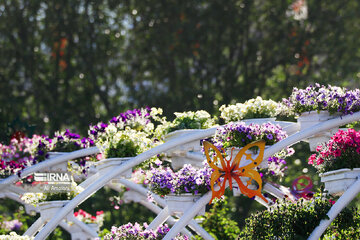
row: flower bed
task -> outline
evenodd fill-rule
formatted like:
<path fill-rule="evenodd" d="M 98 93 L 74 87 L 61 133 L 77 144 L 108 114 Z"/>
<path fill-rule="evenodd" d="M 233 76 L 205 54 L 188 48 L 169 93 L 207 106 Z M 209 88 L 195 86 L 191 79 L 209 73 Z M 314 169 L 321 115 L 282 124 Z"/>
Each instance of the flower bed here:
<path fill-rule="evenodd" d="M 360 131 L 358 132 L 353 129 L 349 129 L 346 131 L 340 130 L 334 135 L 331 138 L 326 144 L 318 146 L 315 154 L 310 155 L 308 163 L 314 166 L 318 171 L 320 173 L 336 170 L 344 168 L 360 168 Z"/>
<path fill-rule="evenodd" d="M 211 118 L 211 115 L 207 112 L 203 110 L 202 110 L 194 112 L 190 111 L 186 112 L 176 112 L 174 113 L 176 117 L 172 122 L 163 122 L 163 124 L 158 126 L 156 130 L 156 135 L 160 138 L 171 132 L 178 131 L 176 130 L 191 129 L 206 129 L 211 127 L 214 126 L 216 122 L 216 118 Z"/>
<path fill-rule="evenodd" d="M 288 114 L 300 114 L 305 112 L 316 111 L 327 111 L 331 114 L 340 113 L 343 115 L 350 114 L 356 112 L 360 110 L 360 89 L 352 90 L 347 90 L 349 89 L 329 85 L 325 86 L 317 83 L 315 85 L 311 85 L 304 89 L 293 88 L 292 93 L 288 99 L 283 99 L 283 103 L 287 106 L 289 111 Z"/>
<path fill-rule="evenodd" d="M 162 108 L 151 108 L 147 107 L 144 108 L 129 110 L 114 117 L 106 123 L 101 122 L 95 125 L 90 125 L 88 133 L 90 138 L 97 142 L 104 142 L 109 136 L 113 135 L 119 131 L 130 129 L 134 130 L 138 132 L 143 132 L 148 137 L 154 134 L 155 124 L 166 122 L 165 118 L 161 118 L 162 112 Z"/>
<path fill-rule="evenodd" d="M 243 122 L 238 122 L 236 123 L 230 123 L 218 128 L 213 140 L 215 146 L 219 149 L 228 149 L 234 147 L 241 148 L 252 142 L 260 140 L 264 140 L 266 145 L 270 146 L 281 140 L 286 138 L 287 135 L 282 129 L 279 125 L 275 125 L 270 123 L 265 123 L 261 125 L 255 124 L 251 124 L 247 125 Z M 267 170 L 262 171 L 261 175 L 266 175 L 273 178 L 274 176 L 283 177 L 285 171 L 287 167 L 285 166 L 286 162 L 284 158 L 290 156 L 294 153 L 294 149 L 288 148 L 279 152 L 273 156 L 268 159 L 268 166 Z"/>
<path fill-rule="evenodd" d="M 21 198 L 25 203 L 30 204 L 36 206 L 38 203 L 48 201 L 66 200 L 70 200 L 83 191 L 83 188 L 79 186 L 74 182 L 71 183 L 70 191 L 50 192 L 45 192 L 33 193 L 31 192 L 23 194 Z"/>
<path fill-rule="evenodd" d="M 87 224 L 97 224 L 99 228 L 100 227 L 103 225 L 104 217 L 104 211 L 98 211 L 96 212 L 96 216 L 93 216 L 85 211 L 81 209 L 80 209 L 76 212 L 74 212 L 74 216 L 79 220 Z"/>
<path fill-rule="evenodd" d="M 41 162 L 45 160 L 50 158 L 50 153 L 65 153 L 74 151 L 94 146 L 94 142 L 92 139 L 84 137 L 82 139 L 79 134 L 74 133 L 67 129 L 62 132 L 56 132 L 53 138 L 44 135 L 39 138 L 37 142 L 33 144 L 31 152 L 34 157 L 34 161 Z M 72 160 L 78 165 L 77 174 L 86 173 L 88 166 L 85 164 L 89 161 L 97 161 L 96 156 L 88 156 Z M 67 167 L 67 163 L 64 163 L 65 167 L 57 166 L 50 167 L 47 171 L 57 171 Z"/>
<path fill-rule="evenodd" d="M 210 184 L 210 179 L 212 171 L 210 167 L 206 165 L 200 169 L 196 169 L 190 165 L 186 164 L 184 167 L 176 172 L 169 168 L 152 168 L 151 173 L 153 174 L 149 180 L 149 186 L 152 191 L 157 194 L 161 196 L 167 195 L 171 193 L 177 195 L 185 193 L 190 193 L 194 195 L 201 195 L 206 193 L 211 189 Z"/>
<path fill-rule="evenodd" d="M 321 177 L 321 181 L 325 183 L 325 189 L 331 194 L 340 196 L 355 182 L 360 174 L 360 132 L 358 132 L 353 129 L 349 129 L 346 131 L 340 130 L 334 135 L 331 138 L 326 144 L 320 145 L 316 148 L 316 153 L 311 155 L 308 162 L 316 168 Z"/>
<path fill-rule="evenodd" d="M 10 234 L 8 235 L 0 235 L 0 240 L 30 240 L 34 239 L 34 237 L 24 236 L 19 235 L 14 232 L 10 232 Z"/>
<path fill-rule="evenodd" d="M 164 238 L 167 233 L 170 229 L 166 224 L 164 225 L 159 226 L 156 230 L 145 230 L 148 226 L 145 222 L 142 226 L 138 223 L 132 224 L 133 223 L 129 223 L 118 227 L 113 226 L 111 229 L 111 233 L 106 234 L 103 239 L 106 240 L 110 240 L 114 239 L 121 240 L 160 240 Z M 179 234 L 173 239 L 178 240 L 187 240 L 190 239 L 186 236 L 182 236 Z"/>
<path fill-rule="evenodd" d="M 26 167 L 30 166 L 36 162 L 31 154 L 31 147 L 34 141 L 36 141 L 39 137 L 35 135 L 32 139 L 27 138 L 15 139 L 15 138 L 11 140 L 9 145 L 4 145 L 0 143 L 0 177 L 6 177 L 13 174 L 20 173 L 22 169 L 26 168 Z"/>
<path fill-rule="evenodd" d="M 258 98 L 248 100 L 244 103 L 238 103 L 234 105 L 222 105 L 220 108 L 221 116 L 226 122 L 239 121 L 244 119 L 263 118 L 272 118 L 276 117 L 279 113 L 279 108 L 278 103 L 272 100 L 264 100 L 260 97 L 256 97 Z"/>

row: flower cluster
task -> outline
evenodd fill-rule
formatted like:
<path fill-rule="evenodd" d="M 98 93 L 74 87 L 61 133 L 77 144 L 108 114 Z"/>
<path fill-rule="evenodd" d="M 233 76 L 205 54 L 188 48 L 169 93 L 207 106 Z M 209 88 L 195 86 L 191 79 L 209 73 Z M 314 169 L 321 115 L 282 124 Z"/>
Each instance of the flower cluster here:
<path fill-rule="evenodd" d="M 76 184 L 75 182 L 71 182 L 70 191 L 64 192 L 44 192 L 34 193 L 32 192 L 24 193 L 21 198 L 26 204 L 30 204 L 36 206 L 37 203 L 42 202 L 48 201 L 65 200 L 70 200 L 83 191 L 84 189 Z"/>
<path fill-rule="evenodd" d="M 286 165 L 287 163 L 283 157 L 282 157 L 273 156 L 268 158 L 268 168 L 264 169 L 258 169 L 262 178 L 266 178 L 267 180 L 274 181 L 278 180 L 279 177 L 280 179 L 280 180 L 284 177 L 286 169 L 288 168 Z M 292 155 L 292 153 L 288 153 L 287 157 L 288 156 Z M 293 150 L 292 147 L 290 151 Z"/>
<path fill-rule="evenodd" d="M 269 123 L 265 123 L 260 125 L 256 124 L 251 124 L 247 125 L 243 122 L 237 122 L 225 125 L 218 128 L 213 140 L 215 146 L 219 149 L 229 148 L 234 147 L 240 148 L 244 147 L 248 144 L 260 140 L 264 140 L 266 145 L 272 145 L 281 140 L 286 138 L 287 136 L 286 132 L 282 130 L 280 126 Z M 261 171 L 261 176 L 266 175 L 266 177 L 280 177 L 280 178 L 284 176 L 284 172 L 287 168 L 284 158 L 288 157 L 294 154 L 294 149 L 289 147 L 277 153 L 273 156 L 268 158 L 268 168 Z"/>
<path fill-rule="evenodd" d="M 148 184 L 149 184 L 149 180 L 151 176 L 151 172 L 150 171 L 146 171 L 140 168 L 138 169 L 137 169 L 133 172 L 131 177 L 131 181 L 137 184 L 142 184 L 144 186 Z"/>
<path fill-rule="evenodd" d="M 52 139 L 49 137 L 45 135 L 43 135 L 38 137 L 37 141 L 33 141 L 33 143 L 31 149 L 31 154 L 34 158 L 34 164 L 37 162 L 41 162 L 48 158 L 48 152 L 54 147 L 54 143 Z"/>
<path fill-rule="evenodd" d="M 34 239 L 34 237 L 30 237 L 26 235 L 24 236 L 19 235 L 15 232 L 10 232 L 10 234 L 8 235 L 0 235 L 0 240 L 11 240 L 9 239 L 14 240 L 30 240 Z"/>
<path fill-rule="evenodd" d="M 152 175 L 150 179 L 150 184 L 149 184 L 151 191 L 161 196 L 171 194 L 193 193 L 193 195 L 204 194 L 211 189 L 210 184 L 212 170 L 206 163 L 202 169 L 197 169 L 192 166 L 188 164 L 185 164 L 184 167 L 176 172 L 169 168 L 152 168 L 151 171 Z"/>
<path fill-rule="evenodd" d="M 323 145 L 319 145 L 316 150 L 316 153 L 311 155 L 308 160 L 308 163 L 314 166 L 321 173 L 325 172 L 339 169 L 344 168 L 356 168 L 360 167 L 360 131 L 356 131 L 353 129 L 349 129 L 346 131 L 340 130 L 334 135 L 331 138 L 327 143 Z"/>
<path fill-rule="evenodd" d="M 94 146 L 94 142 L 92 139 L 88 138 L 81 138 L 79 134 L 73 133 L 72 133 L 67 129 L 63 132 L 56 132 L 54 138 L 52 138 L 56 141 L 54 142 L 54 146 L 51 150 L 51 151 L 62 152 L 70 152 L 84 148 L 86 148 Z"/>
<path fill-rule="evenodd" d="M 239 121 L 243 119 L 262 118 L 270 118 L 278 116 L 278 103 L 272 100 L 264 100 L 258 96 L 257 98 L 248 100 L 244 103 L 238 103 L 234 105 L 223 105 L 220 107 L 221 117 L 227 122 L 235 121 Z"/>
<path fill-rule="evenodd" d="M 17 219 L 13 219 L 15 220 L 5 221 L 4 221 L 0 224 L 0 228 L 6 231 L 16 231 L 20 230 L 20 229 L 22 226 L 24 224 Z"/>
<path fill-rule="evenodd" d="M 104 154 L 106 158 L 119 157 L 133 157 L 149 149 L 154 145 L 153 141 L 149 138 L 146 133 L 138 131 L 132 129 L 128 129 L 121 131 L 117 131 L 115 128 L 113 132 L 111 132 L 114 127 L 110 126 L 105 130 L 109 133 L 107 138 L 105 140 L 98 143 L 98 147 L 103 150 Z"/>
<path fill-rule="evenodd" d="M 218 127 L 214 139 L 215 146 L 219 148 L 239 147 L 243 147 L 252 142 L 259 140 L 265 140 L 266 145 L 272 145 L 281 140 L 286 138 L 287 136 L 286 132 L 282 130 L 281 126 L 268 123 L 260 124 L 251 124 L 247 125 L 243 122 L 237 122 L 235 123 L 231 122 L 231 123 Z"/>
<path fill-rule="evenodd" d="M 79 134 L 73 133 L 67 129 L 62 132 L 56 132 L 53 138 L 44 135 L 38 138 L 38 140 L 33 144 L 31 153 L 34 157 L 34 163 L 43 161 L 49 157 L 49 152 L 70 152 L 94 146 L 94 141 L 89 138 L 81 138 Z M 74 160 L 79 164 L 79 168 L 78 172 L 86 173 L 87 168 L 86 163 L 88 161 L 92 161 L 96 159 L 93 155 L 90 157 L 84 157 Z"/>
<path fill-rule="evenodd" d="M 104 240 L 110 240 L 114 239 L 121 240 L 158 240 L 163 239 L 170 229 L 166 224 L 162 225 L 161 225 L 155 230 L 150 230 L 152 229 L 147 230 L 145 229 L 149 226 L 145 222 L 142 226 L 138 223 L 132 224 L 133 223 L 129 223 L 118 227 L 113 226 L 111 229 L 111 233 L 109 233 L 104 236 Z M 179 234 L 173 239 L 178 240 L 186 240 L 190 239 L 186 236 L 183 236 Z"/>
<path fill-rule="evenodd" d="M 80 209 L 76 212 L 74 212 L 74 216 L 79 220 L 85 223 L 89 224 L 96 223 L 100 228 L 103 224 L 104 218 L 104 211 L 98 211 L 96 212 L 96 216 L 93 216 L 85 211 L 81 209 Z"/>
<path fill-rule="evenodd" d="M 176 112 L 174 113 L 176 117 L 172 122 L 166 122 L 161 125 L 160 124 L 156 130 L 158 136 L 163 136 L 170 132 L 177 131 L 175 130 L 190 129 L 206 129 L 214 126 L 216 122 L 216 118 L 211 118 L 211 115 L 207 112 L 203 110 L 200 110 L 195 112 L 191 111 L 185 112 Z"/>
<path fill-rule="evenodd" d="M 37 137 L 36 135 L 33 139 L 25 138 L 21 138 L 18 140 L 15 138 L 12 139 L 9 145 L 4 145 L 0 143 L 0 176 L 6 176 L 11 175 L 16 173 L 20 173 L 21 170 L 33 164 L 34 160 L 31 154 L 31 147 L 33 142 Z"/>
<path fill-rule="evenodd" d="M 122 130 L 129 129 L 129 128 L 134 130 L 143 132 L 147 134 L 147 135 L 151 135 L 155 127 L 154 122 L 161 122 L 166 121 L 161 118 L 162 112 L 162 108 L 151 108 L 147 107 L 145 108 L 129 110 L 123 113 L 121 113 L 117 116 L 112 118 L 108 123 L 98 123 L 97 125 L 91 126 L 88 132 L 90 138 L 96 141 L 99 139 L 106 139 L 110 131 L 106 128 L 111 128 L 111 132 L 117 132 Z"/>
<path fill-rule="evenodd" d="M 352 90 L 348 90 L 348 89 L 330 85 L 326 86 L 321 85 L 317 83 L 315 85 L 311 85 L 304 89 L 293 88 L 292 93 L 288 99 L 283 99 L 283 103 L 287 106 L 289 111 L 288 113 L 289 115 L 296 114 L 300 114 L 305 112 L 314 111 L 319 111 L 326 110 L 331 114 L 340 113 L 344 115 L 359 111 L 360 109 L 360 89 Z"/>

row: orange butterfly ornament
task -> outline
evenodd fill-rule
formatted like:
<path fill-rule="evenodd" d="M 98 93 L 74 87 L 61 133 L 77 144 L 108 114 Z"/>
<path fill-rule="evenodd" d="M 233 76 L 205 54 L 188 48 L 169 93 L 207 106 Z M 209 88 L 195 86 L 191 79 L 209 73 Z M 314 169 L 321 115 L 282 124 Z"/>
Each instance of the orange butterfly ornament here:
<path fill-rule="evenodd" d="M 232 161 L 232 154 L 234 147 L 231 151 L 230 159 L 226 159 L 226 154 L 221 152 L 212 144 L 204 140 L 203 144 L 208 163 L 214 170 L 211 176 L 211 182 L 212 196 L 210 204 L 214 198 L 220 198 L 225 192 L 227 181 L 232 190 L 233 180 L 235 180 L 241 192 L 251 198 L 257 196 L 264 200 L 267 204 L 267 199 L 261 194 L 262 184 L 261 176 L 254 168 L 258 166 L 262 162 L 265 148 L 265 141 L 261 140 L 249 144 L 244 147 L 238 152 Z M 251 154 L 246 151 L 255 147 L 259 147 L 259 153 L 254 160 Z M 256 190 L 250 189 L 248 187 L 253 180 L 260 186 Z M 244 156 L 247 161 L 247 165 L 240 167 L 240 162 Z M 250 178 L 245 185 L 241 179 L 243 177 Z M 215 184 L 219 184 L 220 190 L 215 190 Z M 213 149 L 213 153 L 209 151 Z"/>

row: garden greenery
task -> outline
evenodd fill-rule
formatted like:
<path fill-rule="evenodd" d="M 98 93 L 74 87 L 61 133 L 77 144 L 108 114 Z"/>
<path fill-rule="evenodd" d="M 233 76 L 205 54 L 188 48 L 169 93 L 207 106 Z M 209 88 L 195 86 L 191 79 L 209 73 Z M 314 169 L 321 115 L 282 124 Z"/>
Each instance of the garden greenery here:
<path fill-rule="evenodd" d="M 235 221 L 229 219 L 230 210 L 228 206 L 228 202 L 226 197 L 224 195 L 223 199 L 215 201 L 208 212 L 206 212 L 201 223 L 201 226 L 214 237 L 218 240 L 227 239 L 236 239 L 240 232 L 240 229 Z M 201 238 L 196 238 L 199 239 Z"/>
<path fill-rule="evenodd" d="M 204 129 L 215 126 L 216 118 L 212 118 L 206 111 L 175 113 L 176 117 L 174 121 L 168 123 L 162 116 L 162 110 L 154 108 L 142 108 L 125 112 L 105 123 L 99 123 L 90 127 L 89 138 L 81 138 L 78 134 L 68 131 L 58 132 L 51 138 L 44 136 L 35 136 L 31 139 L 12 140 L 10 146 L 0 145 L 2 174 L 13 174 L 28 166 L 44 160 L 48 155 L 48 151 L 60 151 L 69 152 L 97 145 L 102 151 L 106 158 L 119 157 L 133 157 L 160 144 L 165 133 L 183 129 Z M 224 204 L 216 205 L 205 216 L 203 226 L 214 234 L 220 239 L 233 239 L 240 233 L 240 239 L 305 239 L 326 215 L 333 202 L 318 196 L 310 201 L 303 200 L 293 203 L 286 201 L 280 202 L 269 210 L 252 215 L 247 221 L 244 229 L 241 233 L 235 223 L 226 220 L 227 209 Z M 189 193 L 195 195 L 202 195 L 210 190 L 210 181 L 212 170 L 206 165 L 200 169 L 187 165 L 175 172 L 170 168 L 163 167 L 164 163 L 160 162 L 157 167 L 152 167 L 150 171 L 139 170 L 133 179 L 136 183 L 146 185 L 155 193 L 161 195 Z M 294 114 L 314 110 L 327 110 L 331 113 L 339 112 L 346 114 L 359 110 L 358 90 L 348 91 L 342 88 L 330 86 L 325 87 L 318 84 L 314 87 L 310 86 L 304 90 L 294 89 L 292 96 L 284 102 Z M 314 165 L 321 172 L 338 169 L 344 167 L 358 167 L 360 152 L 360 133 L 351 129 L 346 132 L 340 130 L 326 145 L 318 147 L 317 152 L 309 158 L 309 163 Z M 288 136 L 279 126 L 269 123 L 247 125 L 243 122 L 231 123 L 218 128 L 213 142 L 219 148 L 243 147 L 252 142 L 263 139 L 267 145 L 272 145 Z M 242 105 L 221 106 L 222 118 L 226 121 L 238 120 L 243 118 L 270 117 L 276 116 L 279 105 L 270 100 L 266 101 L 259 98 L 249 100 Z M 337 219 L 326 232 L 324 236 L 335 237 L 348 237 L 359 238 L 359 213 L 345 210 Z M 150 232 L 144 230 L 144 226 L 137 224 L 128 224 L 118 228 L 114 227 L 112 232 L 106 235 L 105 239 L 117 238 L 122 239 L 160 239 L 166 231 L 166 227 Z M 57 200 L 69 200 L 81 191 L 76 187 L 69 193 L 45 194 L 25 193 L 22 198 L 26 203 L 34 205 L 39 202 Z M 260 171 L 261 174 L 284 175 L 286 161 L 282 159 L 293 154 L 293 149 L 289 148 L 267 159 L 270 167 L 265 171 Z M 79 209 L 76 216 L 87 222 L 97 222 L 96 216 L 92 216 L 84 211 Z M 19 223 L 9 221 L 5 227 L 15 225 Z M 235 108 L 240 109 L 240 113 Z"/>
<path fill-rule="evenodd" d="M 212 118 L 210 114 L 204 110 L 183 112 L 176 112 L 174 113 L 176 117 L 172 122 L 168 122 L 159 127 L 158 131 L 163 133 L 164 134 L 172 132 L 177 130 L 188 129 L 206 129 L 212 127 L 216 124 L 216 118 Z"/>
<path fill-rule="evenodd" d="M 334 201 L 325 197 L 321 197 L 320 195 L 316 195 L 310 200 L 301 199 L 295 203 L 285 200 L 277 202 L 274 206 L 267 210 L 253 214 L 248 218 L 246 220 L 245 226 L 239 236 L 239 239 L 254 240 L 270 240 L 307 239 L 312 232 L 319 224 L 322 219 L 327 219 L 327 213 L 333 205 Z M 350 209 L 346 208 L 341 212 L 337 218 L 324 233 L 323 239 L 334 239 L 330 236 L 336 236 L 336 239 L 359 239 L 360 235 L 360 215 L 357 209 Z"/>

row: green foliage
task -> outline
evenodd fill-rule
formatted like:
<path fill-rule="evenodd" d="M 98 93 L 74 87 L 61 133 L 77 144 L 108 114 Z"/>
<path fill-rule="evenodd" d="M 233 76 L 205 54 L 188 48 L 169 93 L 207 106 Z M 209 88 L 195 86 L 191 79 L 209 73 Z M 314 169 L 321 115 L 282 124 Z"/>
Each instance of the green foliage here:
<path fill-rule="evenodd" d="M 231 239 L 236 239 L 236 238 L 240 232 L 240 229 L 235 221 L 230 218 L 230 211 L 228 206 L 228 202 L 225 198 L 225 200 L 214 203 L 209 211 L 205 213 L 204 219 L 201 225 L 204 229 L 210 233 L 216 239 L 222 240 Z"/>
<path fill-rule="evenodd" d="M 269 210 L 262 211 L 251 215 L 247 220 L 244 228 L 239 236 L 240 239 L 306 239 L 320 222 L 323 219 L 328 219 L 327 213 L 333 205 L 329 199 L 319 197 L 317 194 L 314 199 L 307 201 L 301 199 L 296 203 L 292 203 L 286 200 L 278 203 Z M 324 235 L 326 240 L 329 235 L 344 236 L 354 236 L 356 239 L 360 237 L 360 233 L 357 229 L 360 223 L 359 219 L 360 213 L 355 209 L 344 209 L 337 218 L 326 231 Z"/>
<path fill-rule="evenodd" d="M 51 150 L 54 152 L 70 152 L 78 150 L 82 149 L 81 148 L 79 145 L 74 142 L 67 142 L 59 141 L 55 144 L 57 145 Z"/>
<path fill-rule="evenodd" d="M 351 128 L 357 130 L 355 131 L 359 131 L 360 129 L 360 121 L 357 121 L 350 123 L 345 126 L 347 128 Z"/>
<path fill-rule="evenodd" d="M 104 219 L 104 224 L 102 229 L 106 229 L 110 230 L 112 226 L 120 226 L 129 222 L 145 222 L 149 223 L 157 216 L 148 209 L 142 205 L 138 203 L 130 203 L 124 204 L 122 198 L 118 201 L 113 197 L 119 194 L 115 191 L 108 188 L 102 188 L 95 194 L 90 198 L 77 207 L 95 216 L 97 210 L 98 211 L 103 210 L 105 214 Z"/>
<path fill-rule="evenodd" d="M 106 229 L 101 230 L 101 232 L 99 234 L 100 239 L 101 239 L 106 235 L 112 232 L 110 231 L 109 230 L 105 228 Z"/>
<path fill-rule="evenodd" d="M 177 130 L 188 129 L 204 129 L 212 127 L 215 123 L 215 119 L 212 119 L 210 114 L 205 111 L 198 111 L 194 112 L 188 111 L 190 112 L 182 112 L 184 113 L 175 112 L 176 118 L 170 123 L 168 127 L 167 132 L 172 132 Z"/>
<path fill-rule="evenodd" d="M 109 149 L 108 147 L 105 151 L 105 154 L 107 158 L 116 157 L 135 157 L 140 150 L 140 146 L 136 145 L 134 142 L 130 141 L 120 141 L 116 143 L 112 142 L 110 142 Z"/>
<path fill-rule="evenodd" d="M 220 105 L 246 101 L 256 96 L 278 100 L 288 95 L 294 86 L 303 87 L 316 81 L 322 83 L 338 83 L 342 86 L 355 87 L 358 80 L 360 30 L 352 24 L 360 19 L 357 10 L 360 2 L 353 0 L 342 3 L 328 1 L 307 1 L 309 15 L 307 19 L 299 21 L 285 15 L 291 2 L 278 0 L 271 2 L 240 0 L 220 1 L 190 1 L 167 4 L 149 0 L 144 2 L 139 0 L 121 2 L 111 1 L 49 1 L 5 0 L 0 2 L 0 54 L 0 103 L 0 134 L 3 141 L 14 131 L 23 130 L 30 135 L 33 131 L 17 125 L 7 131 L 7 124 L 17 119 L 32 126 L 36 125 L 36 132 L 49 134 L 63 128 L 77 129 L 85 135 L 88 124 L 106 120 L 124 110 L 134 107 L 147 105 L 163 107 L 167 117 L 175 111 L 203 109 L 216 114 Z"/>
<path fill-rule="evenodd" d="M 16 231 L 17 234 L 22 234 L 27 230 L 30 225 L 28 225 L 29 219 L 30 217 L 26 215 L 23 208 L 21 208 L 14 212 L 12 216 L 8 215 L 0 215 L 0 234 L 8 234 L 12 231 Z M 3 225 L 4 223 L 4 221 L 8 221 L 15 220 L 15 219 L 19 220 L 20 223 L 22 223 L 22 225 L 19 229 L 13 230 L 5 229 Z"/>

